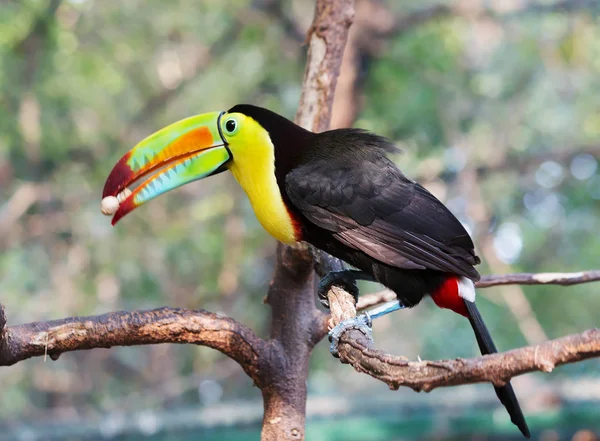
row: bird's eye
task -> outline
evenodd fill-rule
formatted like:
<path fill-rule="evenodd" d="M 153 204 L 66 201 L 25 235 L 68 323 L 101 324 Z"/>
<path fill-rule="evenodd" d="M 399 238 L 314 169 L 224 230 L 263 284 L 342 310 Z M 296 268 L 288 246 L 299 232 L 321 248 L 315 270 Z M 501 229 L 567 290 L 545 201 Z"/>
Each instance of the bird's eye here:
<path fill-rule="evenodd" d="M 238 127 L 238 124 L 236 120 L 234 119 L 228 119 L 225 123 L 225 130 L 230 134 L 234 134 Z"/>

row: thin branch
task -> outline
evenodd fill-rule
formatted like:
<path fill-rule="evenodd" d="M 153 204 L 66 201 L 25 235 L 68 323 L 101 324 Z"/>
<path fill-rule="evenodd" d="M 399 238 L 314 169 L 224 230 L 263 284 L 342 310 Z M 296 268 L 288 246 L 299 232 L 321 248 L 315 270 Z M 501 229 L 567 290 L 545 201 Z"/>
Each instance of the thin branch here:
<path fill-rule="evenodd" d="M 495 275 L 483 276 L 480 281 L 476 283 L 476 288 L 483 288 L 506 285 L 512 285 L 516 284 L 521 285 L 555 285 L 568 286 L 592 282 L 596 281 L 600 281 L 600 270 L 591 270 L 569 273 L 521 273 L 502 275 Z"/>
<path fill-rule="evenodd" d="M 56 360 L 61 353 L 73 351 L 100 348 L 167 343 L 189 343 L 207 346 L 218 350 L 238 362 L 256 383 L 259 379 L 259 359 L 264 350 L 265 342 L 255 335 L 251 329 L 231 319 L 202 310 L 163 308 L 145 311 L 115 312 L 97 316 L 76 317 L 44 322 L 37 322 L 3 328 L 6 323 L 4 309 L 0 304 L 0 366 L 8 366 L 29 358 L 47 355 Z"/>
<path fill-rule="evenodd" d="M 342 362 L 351 364 L 357 371 L 365 373 L 385 383 L 391 388 L 396 389 L 403 385 L 417 391 L 430 391 L 436 388 L 481 382 L 489 382 L 499 386 L 504 384 L 513 377 L 534 371 L 550 372 L 557 366 L 600 356 L 600 329 L 590 329 L 580 334 L 576 334 L 550 341 L 501 353 L 470 359 L 461 359 L 434 361 L 409 361 L 405 358 L 391 355 L 375 349 L 370 341 L 358 330 L 349 330 L 342 335 L 339 346 L 339 354 Z M 334 286 L 328 293 L 332 316 L 331 321 L 334 326 L 344 320 L 354 317 L 356 313 L 353 296 Z"/>
<path fill-rule="evenodd" d="M 356 308 L 359 311 L 391 301 L 396 300 L 397 296 L 396 293 L 388 289 L 384 289 L 376 292 L 360 296 L 357 303 Z"/>
<path fill-rule="evenodd" d="M 492 275 L 482 276 L 481 280 L 475 284 L 477 288 L 485 288 L 506 285 L 555 285 L 568 286 L 592 282 L 596 281 L 600 281 L 600 270 L 591 270 L 569 273 L 520 273 L 500 275 Z M 396 299 L 395 293 L 387 289 L 373 293 L 364 295 L 360 297 L 357 305 L 357 310 L 361 310 L 387 302 Z"/>

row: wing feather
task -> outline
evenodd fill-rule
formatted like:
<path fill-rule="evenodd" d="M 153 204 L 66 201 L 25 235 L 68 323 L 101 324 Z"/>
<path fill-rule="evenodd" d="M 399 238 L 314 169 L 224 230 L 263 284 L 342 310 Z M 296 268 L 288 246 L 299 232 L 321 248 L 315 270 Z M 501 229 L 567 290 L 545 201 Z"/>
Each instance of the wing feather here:
<path fill-rule="evenodd" d="M 331 158 L 319 160 L 295 169 L 286 175 L 286 193 L 291 202 L 308 221 L 332 234 L 334 238 L 345 245 L 363 252 L 382 263 L 402 269 L 431 269 L 446 272 L 450 272 L 476 280 L 480 276 L 473 266 L 479 263 L 471 238 L 457 219 L 443 204 L 420 185 L 406 178 L 391 161 L 384 157 L 376 157 L 369 160 L 362 158 L 360 163 L 353 166 Z"/>

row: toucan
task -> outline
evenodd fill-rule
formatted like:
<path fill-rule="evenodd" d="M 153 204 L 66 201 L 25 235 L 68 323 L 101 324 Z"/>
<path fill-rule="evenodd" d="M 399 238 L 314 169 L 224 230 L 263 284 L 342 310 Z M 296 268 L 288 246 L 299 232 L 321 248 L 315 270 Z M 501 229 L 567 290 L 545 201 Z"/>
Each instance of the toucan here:
<path fill-rule="evenodd" d="M 474 282 L 481 278 L 474 266 L 480 263 L 470 236 L 461 223 L 446 206 L 422 186 L 404 175 L 388 156 L 397 149 L 390 140 L 365 130 L 346 128 L 314 133 L 267 109 L 247 104 L 239 104 L 226 111 L 200 114 L 176 122 L 145 138 L 119 160 L 108 176 L 103 191 L 103 200 L 118 198 L 119 203 L 111 213 L 113 225 L 134 209 L 164 193 L 190 182 L 230 170 L 248 197 L 258 220 L 269 234 L 286 245 L 304 241 L 356 268 L 328 275 L 326 283 L 347 282 L 362 278 L 378 282 L 396 293 L 399 307 L 414 307 L 428 294 L 437 306 L 453 311 L 469 319 L 482 354 L 496 353 L 497 349 L 475 304 Z M 496 394 L 509 413 L 511 420 L 528 439 L 530 432 L 510 382 L 495 388 Z"/>

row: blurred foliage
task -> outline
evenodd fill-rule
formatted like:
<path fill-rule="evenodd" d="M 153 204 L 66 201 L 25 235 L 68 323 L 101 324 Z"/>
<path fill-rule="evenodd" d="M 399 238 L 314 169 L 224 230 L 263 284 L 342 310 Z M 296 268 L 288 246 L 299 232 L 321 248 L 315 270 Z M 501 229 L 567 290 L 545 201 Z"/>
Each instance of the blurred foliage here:
<path fill-rule="evenodd" d="M 300 0 L 169 1 L 23 0 L 0 2 L 0 301 L 5 305 L 10 324 L 163 305 L 207 309 L 230 315 L 266 335 L 269 311 L 262 301 L 271 275 L 275 244 L 258 224 L 242 192 L 227 174 L 189 185 L 137 210 L 114 229 L 98 209 L 103 182 L 114 163 L 141 138 L 175 120 L 197 113 L 228 108 L 241 101 L 262 105 L 292 118 L 298 102 L 305 58 L 302 37 L 312 18 L 313 3 Z M 354 101 L 361 102 L 355 125 L 391 137 L 404 151 L 396 159 L 408 176 L 421 179 L 468 225 L 484 258 L 481 273 L 517 271 L 576 271 L 600 266 L 598 224 L 600 216 L 600 44 L 599 7 L 593 2 L 575 2 L 581 8 L 555 10 L 548 2 L 446 2 L 459 8 L 454 14 L 385 35 L 379 45 L 362 44 Z M 233 362 L 206 348 L 170 345 L 139 348 L 119 348 L 63 355 L 55 364 L 35 359 L 1 370 L 0 418 L 3 422 L 53 418 L 73 420 L 140 409 L 155 410 L 259 398 L 259 393 Z M 511 291 L 496 289 L 479 292 L 481 309 L 501 349 L 522 345 L 543 333 L 551 338 L 597 326 L 600 297 L 593 284 L 568 288 L 528 287 Z M 477 353 L 468 323 L 425 302 L 419 308 L 385 317 L 374 325 L 378 346 L 414 358 L 470 356 Z M 558 369 L 552 375 L 532 374 L 514 381 L 528 414 L 547 414 L 563 399 L 586 399 L 600 406 L 599 361 L 590 361 Z M 311 395 L 326 399 L 344 393 L 365 393 L 417 402 L 426 399 L 408 390 L 393 392 L 331 359 L 326 344 L 320 344 L 312 360 Z M 438 3 L 388 0 L 379 5 L 399 18 Z M 528 321 L 515 315 L 507 302 L 514 294 L 529 301 L 537 333 L 529 334 Z M 496 402 L 490 387 L 483 385 L 452 389 L 452 396 Z M 552 427 L 540 417 L 538 428 Z M 435 391 L 432 400 L 446 395 Z"/>

